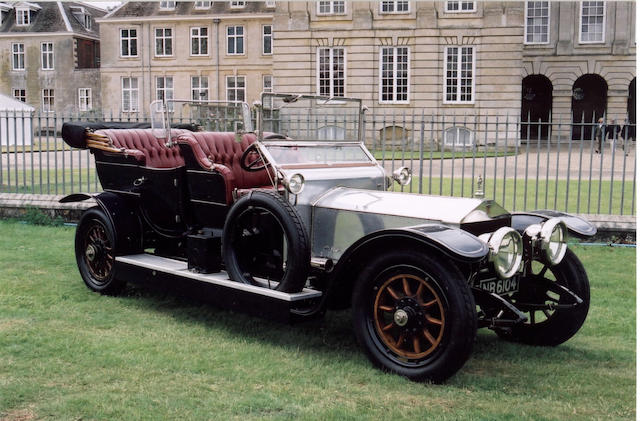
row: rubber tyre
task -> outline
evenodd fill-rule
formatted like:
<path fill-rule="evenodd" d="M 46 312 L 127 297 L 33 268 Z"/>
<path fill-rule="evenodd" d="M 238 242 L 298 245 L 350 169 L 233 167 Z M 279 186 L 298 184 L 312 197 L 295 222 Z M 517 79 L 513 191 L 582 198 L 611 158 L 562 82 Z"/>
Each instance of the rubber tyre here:
<path fill-rule="evenodd" d="M 121 292 L 126 283 L 114 277 L 115 256 L 117 251 L 115 247 L 115 230 L 110 220 L 99 207 L 93 207 L 84 212 L 77 226 L 75 238 L 75 251 L 77 264 L 82 278 L 87 287 L 93 291 L 108 295 L 116 295 Z M 101 251 L 95 253 L 93 264 L 87 256 L 87 250 L 89 245 Z M 90 237 L 97 232 L 101 240 L 92 241 Z M 98 265 L 100 269 L 100 274 L 96 273 Z"/>
<path fill-rule="evenodd" d="M 477 330 L 477 316 L 474 298 L 460 271 L 448 260 L 438 257 L 430 256 L 415 250 L 400 250 L 385 253 L 372 259 L 373 263 L 364 270 L 358 278 L 355 285 L 352 298 L 353 328 L 358 342 L 372 363 L 383 370 L 399 374 L 415 381 L 443 382 L 457 372 L 464 364 L 471 354 Z M 435 292 L 439 294 L 442 302 L 441 310 L 444 317 L 441 339 L 432 351 L 422 359 L 410 360 L 404 358 L 387 346 L 375 326 L 374 308 L 378 302 L 376 298 L 377 291 L 385 287 L 385 280 L 394 278 L 405 273 L 429 279 Z"/>
<path fill-rule="evenodd" d="M 558 265 L 549 268 L 558 283 L 572 291 L 582 299 L 583 303 L 574 308 L 557 310 L 547 320 L 533 325 L 529 324 L 522 324 L 515 326 L 509 330 L 497 330 L 496 332 L 501 338 L 520 343 L 539 346 L 556 346 L 565 342 L 575 335 L 582 326 L 588 314 L 590 303 L 590 289 L 589 280 L 582 264 L 576 255 L 568 249 L 563 259 Z M 513 305 L 518 306 L 517 300 Z"/>
<path fill-rule="evenodd" d="M 307 234 L 299 215 L 293 206 L 281 197 L 278 193 L 268 190 L 255 190 L 239 199 L 232 207 L 227 216 L 224 227 L 222 242 L 223 257 L 228 275 L 232 280 L 249 284 L 255 284 L 251 277 L 241 269 L 238 259 L 238 251 L 233 245 L 234 228 L 238 222 L 238 218 L 253 208 L 259 208 L 269 212 L 277 221 L 281 227 L 288 244 L 286 260 L 287 264 L 282 278 L 275 289 L 284 292 L 298 292 L 302 290 L 308 277 L 310 266 L 310 246 Z"/>

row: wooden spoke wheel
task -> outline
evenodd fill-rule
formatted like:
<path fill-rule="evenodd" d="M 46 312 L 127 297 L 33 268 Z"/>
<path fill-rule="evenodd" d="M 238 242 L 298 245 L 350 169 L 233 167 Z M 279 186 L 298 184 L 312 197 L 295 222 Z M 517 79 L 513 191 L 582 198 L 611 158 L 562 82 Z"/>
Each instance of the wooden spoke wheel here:
<path fill-rule="evenodd" d="M 89 271 L 97 283 L 102 284 L 107 281 L 113 268 L 114 257 L 113 254 L 113 245 L 107 234 L 106 227 L 100 221 L 94 220 L 89 226 L 84 235 L 83 243 L 84 253 L 83 259 Z"/>
<path fill-rule="evenodd" d="M 435 258 L 421 250 L 400 249 L 373 256 L 369 259 L 372 263 L 365 267 L 358 278 L 354 287 L 352 298 L 353 321 L 356 337 L 370 360 L 380 368 L 400 374 L 414 380 L 443 381 L 454 374 L 470 356 L 477 329 L 477 318 L 473 296 L 463 276 L 454 264 L 443 258 Z"/>
<path fill-rule="evenodd" d="M 76 229 L 75 248 L 76 258 L 79 270 L 84 282 L 91 290 L 107 294 L 117 294 L 125 284 L 114 277 L 114 268 L 116 251 L 115 242 L 115 232 L 110 220 L 100 208 L 91 208 L 84 213 Z"/>
<path fill-rule="evenodd" d="M 441 342 L 445 329 L 445 312 L 440 295 L 427 280 L 412 274 L 399 274 L 391 277 L 377 291 L 374 304 L 374 316 L 375 326 L 378 334 L 387 347 L 400 356 L 410 359 L 417 359 L 425 357 L 435 350 Z"/>

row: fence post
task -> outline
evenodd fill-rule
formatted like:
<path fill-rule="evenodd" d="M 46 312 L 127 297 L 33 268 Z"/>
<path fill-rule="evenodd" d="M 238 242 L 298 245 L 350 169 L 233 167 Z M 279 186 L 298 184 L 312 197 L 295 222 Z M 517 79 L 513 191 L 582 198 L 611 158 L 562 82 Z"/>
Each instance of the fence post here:
<path fill-rule="evenodd" d="M 531 127 L 531 116 L 529 111 L 527 114 L 527 122 L 526 133 L 527 131 L 526 140 L 526 147 L 525 170 L 524 195 L 523 200 L 523 210 L 527 210 L 528 181 L 528 174 L 529 156 L 531 135 L 530 131 Z M 538 136 L 541 132 L 541 124 L 540 126 L 541 119 L 538 119 Z M 522 120 L 520 123 L 520 128 L 519 133 L 522 133 Z"/>
<path fill-rule="evenodd" d="M 420 126 L 420 133 L 419 156 L 419 170 L 418 189 L 418 193 L 423 194 L 423 175 L 424 171 L 423 168 L 424 160 L 423 162 L 424 146 L 424 123 L 425 125 L 424 118 L 424 108 L 422 108 L 422 116 Z"/>
<path fill-rule="evenodd" d="M 628 120 L 625 120 L 625 125 L 623 129 L 623 148 L 625 153 L 623 158 L 622 179 L 621 199 L 620 204 L 620 215 L 624 215 L 624 207 L 625 187 L 626 165 L 627 161 L 628 151 L 630 144 L 628 143 L 629 133 L 630 124 Z"/>

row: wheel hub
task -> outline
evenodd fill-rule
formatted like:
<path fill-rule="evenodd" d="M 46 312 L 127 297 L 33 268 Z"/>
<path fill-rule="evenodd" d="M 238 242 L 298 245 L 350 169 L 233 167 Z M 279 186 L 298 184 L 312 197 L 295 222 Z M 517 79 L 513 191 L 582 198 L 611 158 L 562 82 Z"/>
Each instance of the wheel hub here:
<path fill-rule="evenodd" d="M 409 316 L 408 312 L 403 309 L 397 309 L 394 314 L 393 317 L 395 324 L 401 327 L 405 326 L 408 322 L 409 320 Z"/>
<path fill-rule="evenodd" d="M 91 262 L 93 262 L 95 260 L 97 253 L 97 252 L 96 248 L 92 245 L 88 245 L 87 250 L 86 248 L 85 254 L 86 258 Z"/>
<path fill-rule="evenodd" d="M 424 315 L 419 303 L 413 297 L 405 297 L 397 301 L 393 317 L 394 323 L 398 326 L 405 329 L 414 330 L 422 325 L 421 319 Z"/>

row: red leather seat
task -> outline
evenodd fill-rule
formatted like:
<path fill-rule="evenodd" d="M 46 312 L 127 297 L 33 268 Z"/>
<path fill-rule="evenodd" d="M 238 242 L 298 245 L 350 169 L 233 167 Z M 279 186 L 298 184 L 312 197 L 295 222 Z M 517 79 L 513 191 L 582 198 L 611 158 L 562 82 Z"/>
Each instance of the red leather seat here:
<path fill-rule="evenodd" d="M 115 148 L 121 149 L 124 154 L 132 156 L 138 160 L 140 164 L 152 168 L 172 168 L 184 166 L 184 160 L 180 152 L 179 147 L 175 146 L 170 148 L 165 145 L 167 139 L 156 137 L 152 129 L 104 129 L 96 131 L 96 133 L 106 135 L 110 140 Z M 172 137 L 183 134 L 187 130 L 176 129 L 172 129 Z"/>
<path fill-rule="evenodd" d="M 233 189 L 243 189 L 258 188 L 271 185 L 271 181 L 266 170 L 255 172 L 246 171 L 239 165 L 243 153 L 256 139 L 255 134 L 243 134 L 241 142 L 237 142 L 234 132 L 187 132 L 177 137 L 178 143 L 190 145 L 196 159 L 202 168 L 209 170 L 216 170 L 224 176 L 227 190 L 227 202 L 231 203 Z"/>

